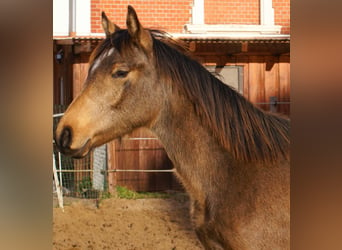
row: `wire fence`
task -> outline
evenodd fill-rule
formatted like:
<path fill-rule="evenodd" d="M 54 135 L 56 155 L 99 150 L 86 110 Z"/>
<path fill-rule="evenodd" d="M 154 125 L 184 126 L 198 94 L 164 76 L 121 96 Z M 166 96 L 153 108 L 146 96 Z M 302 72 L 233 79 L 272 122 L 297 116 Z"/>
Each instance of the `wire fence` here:
<path fill-rule="evenodd" d="M 87 199 L 98 199 L 109 194 L 108 185 L 108 173 L 123 172 L 150 173 L 161 173 L 174 172 L 174 169 L 108 169 L 107 149 L 107 145 L 104 145 L 93 150 L 84 158 L 80 159 L 74 159 L 64 155 L 59 152 L 54 141 L 53 142 L 53 168 L 54 172 L 53 187 L 54 198 L 58 200 L 59 207 L 63 208 L 63 198 L 68 197 Z M 54 107 L 53 122 L 53 130 L 54 132 L 59 121 L 63 115 L 63 113 L 67 106 L 57 105 Z M 143 137 L 139 138 L 123 138 L 122 140 L 136 141 L 139 140 L 159 140 L 156 138 L 150 138 Z"/>
<path fill-rule="evenodd" d="M 56 166 L 54 171 L 57 173 L 58 182 L 61 194 L 67 196 L 81 198 L 99 198 L 102 192 L 107 192 L 106 183 L 106 177 L 105 179 L 107 163 L 106 162 L 106 145 L 95 149 L 83 159 L 73 159 L 70 157 L 65 156 L 55 151 L 53 155 L 54 165 Z M 54 191 L 57 192 L 56 182 L 54 186 Z"/>
<path fill-rule="evenodd" d="M 54 197 L 58 199 L 59 206 L 63 208 L 63 197 L 70 197 L 90 199 L 96 199 L 100 198 L 102 194 L 108 192 L 106 179 L 107 161 L 107 150 L 105 145 L 95 149 L 83 159 L 74 159 L 64 155 L 59 152 L 54 141 L 53 143 L 53 170 L 54 174 L 53 183 L 53 191 Z M 61 105 L 54 107 L 53 124 L 53 130 L 55 131 L 57 125 L 66 107 Z"/>

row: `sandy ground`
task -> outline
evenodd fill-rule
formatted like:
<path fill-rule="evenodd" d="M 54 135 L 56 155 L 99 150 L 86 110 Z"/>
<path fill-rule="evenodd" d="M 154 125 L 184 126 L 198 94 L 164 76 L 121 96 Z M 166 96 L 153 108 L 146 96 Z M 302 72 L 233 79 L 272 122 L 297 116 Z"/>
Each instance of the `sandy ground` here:
<path fill-rule="evenodd" d="M 202 249 L 191 226 L 189 217 L 188 200 L 185 196 L 172 196 L 171 198 L 165 199 L 144 199 L 132 200 L 112 198 L 101 201 L 98 208 L 93 200 L 88 201 L 82 200 L 65 201 L 70 205 L 66 205 L 63 213 L 61 209 L 56 207 L 53 210 L 53 249 L 56 250 L 80 250 L 97 249 L 144 250 L 149 249 L 164 250 L 186 249 L 193 250 Z"/>

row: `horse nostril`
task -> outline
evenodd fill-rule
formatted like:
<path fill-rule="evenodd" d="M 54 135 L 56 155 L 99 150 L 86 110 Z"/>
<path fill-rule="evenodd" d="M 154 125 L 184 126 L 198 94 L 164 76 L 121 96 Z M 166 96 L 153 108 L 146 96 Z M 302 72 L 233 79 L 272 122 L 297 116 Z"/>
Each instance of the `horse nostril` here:
<path fill-rule="evenodd" d="M 70 146 L 72 137 L 71 130 L 69 127 L 65 127 L 67 128 L 64 128 L 61 134 L 59 143 L 62 148 L 66 148 Z"/>

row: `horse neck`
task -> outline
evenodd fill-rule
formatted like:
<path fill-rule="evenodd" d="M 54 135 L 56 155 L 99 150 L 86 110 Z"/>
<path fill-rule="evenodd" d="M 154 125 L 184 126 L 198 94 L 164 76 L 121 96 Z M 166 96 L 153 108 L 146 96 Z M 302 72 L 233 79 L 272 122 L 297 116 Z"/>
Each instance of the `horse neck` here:
<path fill-rule="evenodd" d="M 251 176 L 256 172 L 246 165 L 241 165 L 234 159 L 230 153 L 221 146 L 218 141 L 206 127 L 202 125 L 201 120 L 195 112 L 192 103 L 185 98 L 176 96 L 176 98 L 172 97 L 162 110 L 159 118 L 151 129 L 158 136 L 174 166 L 177 175 L 192 199 L 199 201 L 203 204 L 210 194 L 217 194 L 211 198 L 216 198 L 218 193 L 227 191 L 225 184 L 230 183 L 229 185 L 234 185 L 236 190 L 244 187 L 239 187 L 239 183 L 233 184 L 237 178 L 234 176 Z"/>
<path fill-rule="evenodd" d="M 279 174 L 280 171 L 286 172 L 288 168 L 277 168 L 276 165 L 264 165 L 249 163 L 245 163 L 235 160 L 232 153 L 226 150 L 212 134 L 208 128 L 204 126 L 189 100 L 184 97 L 175 94 L 170 96 L 161 110 L 159 117 L 151 128 L 161 141 L 176 170 L 177 174 L 191 198 L 203 202 L 208 198 L 213 199 L 216 197 L 221 197 L 229 191 L 231 196 L 244 192 L 251 186 L 250 183 L 255 182 L 257 175 L 264 175 L 269 176 L 273 185 L 278 186 L 287 181 L 288 179 L 286 174 Z M 262 182 L 256 185 L 261 186 L 265 184 Z M 221 203 L 222 199 L 216 201 L 216 203 Z M 231 191 L 228 190 L 228 184 Z"/>
<path fill-rule="evenodd" d="M 213 137 L 208 129 L 202 125 L 200 119 L 194 111 L 192 103 L 182 96 L 175 94 L 169 97 L 167 104 L 163 107 L 159 118 L 152 129 L 157 135 L 163 144 L 168 155 L 175 164 L 182 165 L 195 165 L 208 164 L 205 162 L 209 162 L 213 163 L 214 158 L 216 162 L 222 155 L 227 153 L 214 137 Z"/>

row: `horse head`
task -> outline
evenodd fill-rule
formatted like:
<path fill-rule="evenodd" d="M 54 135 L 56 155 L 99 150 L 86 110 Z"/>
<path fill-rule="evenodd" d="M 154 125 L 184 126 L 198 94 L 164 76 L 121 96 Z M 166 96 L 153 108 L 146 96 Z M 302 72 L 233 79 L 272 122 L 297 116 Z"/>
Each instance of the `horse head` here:
<path fill-rule="evenodd" d="M 126 19 L 127 29 L 121 29 L 107 18 L 103 11 L 102 16 L 102 25 L 107 38 L 93 51 L 90 57 L 88 75 L 81 93 L 69 106 L 59 123 L 55 132 L 55 141 L 61 152 L 78 158 L 84 156 L 93 148 L 130 132 L 136 128 L 151 125 L 158 114 L 159 100 L 157 78 L 153 63 L 153 39 L 149 30 L 143 28 L 139 21 L 135 10 L 129 5 Z"/>

